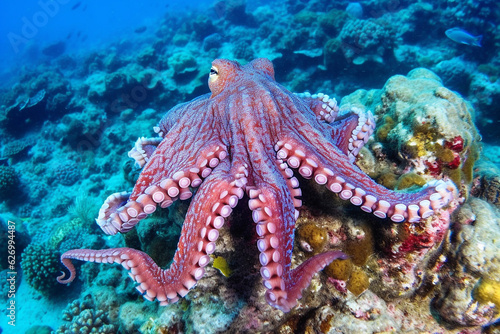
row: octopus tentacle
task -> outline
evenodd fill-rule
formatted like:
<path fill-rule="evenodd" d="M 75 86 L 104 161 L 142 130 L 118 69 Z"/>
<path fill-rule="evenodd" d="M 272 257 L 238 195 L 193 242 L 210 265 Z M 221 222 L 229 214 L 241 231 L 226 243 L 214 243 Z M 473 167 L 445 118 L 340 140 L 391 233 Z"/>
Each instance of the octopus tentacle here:
<path fill-rule="evenodd" d="M 299 180 L 295 177 L 293 172 L 283 160 L 279 159 L 277 162 L 281 171 L 281 173 L 286 182 L 289 191 L 292 197 L 293 204 L 295 208 L 294 215 L 296 220 L 300 214 L 298 210 L 302 205 L 302 200 L 298 197 L 302 197 L 302 192 L 299 186 Z"/>
<path fill-rule="evenodd" d="M 371 111 L 365 112 L 353 106 L 343 117 L 330 124 L 329 131 L 326 137 L 331 139 L 332 143 L 348 156 L 350 162 L 354 162 L 356 157 L 361 149 L 366 143 L 374 131 L 376 126 L 375 120 Z"/>
<path fill-rule="evenodd" d="M 139 137 L 135 143 L 133 148 L 127 153 L 129 157 L 135 160 L 135 164 L 141 169 L 149 160 L 158 146 L 162 139 L 161 137 L 145 138 L 147 137 Z"/>
<path fill-rule="evenodd" d="M 96 222 L 104 232 L 106 234 L 110 235 L 114 235 L 121 229 L 123 224 L 122 220 L 118 216 L 117 211 L 126 204 L 130 196 L 130 193 L 124 192 L 118 192 L 112 194 L 105 200 L 100 209 L 98 214 L 98 218 L 95 219 Z"/>
<path fill-rule="evenodd" d="M 247 172 L 245 165 L 229 170 L 229 162 L 226 158 L 211 176 L 207 178 L 197 193 L 188 211 L 174 259 L 172 264 L 168 270 L 163 270 L 146 254 L 140 251 L 128 248 L 121 248 L 102 250 L 81 249 L 68 251 L 61 256 L 61 261 L 69 270 L 70 276 L 65 280 L 65 273 L 58 277 L 59 283 L 68 283 L 74 280 L 76 271 L 70 259 L 103 263 L 119 263 L 126 269 L 133 280 L 139 284 L 136 288 L 146 299 L 151 300 L 157 299 L 162 306 L 177 301 L 179 297 L 185 296 L 188 292 L 204 274 L 204 268 L 210 261 L 210 254 L 215 251 L 215 242 L 219 235 L 218 230 L 223 226 L 225 217 L 229 216 L 239 199 L 243 198 Z"/>
<path fill-rule="evenodd" d="M 297 300 L 301 297 L 302 290 L 308 286 L 314 274 L 322 269 L 336 258 L 347 258 L 345 254 L 339 251 L 331 251 L 317 255 L 309 259 L 293 270 L 291 268 L 291 259 L 293 244 L 294 229 L 296 217 L 292 215 L 294 203 L 287 189 L 270 186 L 250 189 L 248 193 L 250 198 L 249 204 L 252 211 L 252 217 L 255 223 L 258 236 L 257 246 L 260 252 L 259 259 L 262 266 L 260 272 L 263 279 L 263 284 L 266 288 L 266 301 L 273 306 L 287 312 L 297 304 Z"/>
<path fill-rule="evenodd" d="M 297 169 L 304 178 L 313 178 L 317 183 L 326 185 L 329 190 L 339 194 L 340 199 L 349 200 L 353 204 L 360 207 L 363 211 L 370 212 L 380 218 L 388 217 L 395 222 L 401 222 L 406 219 L 412 222 L 431 216 L 435 211 L 450 202 L 457 190 L 452 182 L 437 181 L 429 184 L 416 193 L 404 193 L 392 191 L 376 183 L 349 161 L 348 157 L 338 151 L 335 146 L 331 145 L 318 146 L 321 150 L 299 143 L 296 139 L 288 138 L 277 143 L 277 157 L 284 160 L 290 168 Z M 335 166 L 327 161 L 336 161 Z"/>
<path fill-rule="evenodd" d="M 339 108 L 337 102 L 335 98 L 331 98 L 327 95 L 322 93 L 314 94 L 311 95 L 309 92 L 295 94 L 303 100 L 316 115 L 319 120 L 324 121 L 328 123 L 335 121 L 339 112 Z"/>
<path fill-rule="evenodd" d="M 147 187 L 140 193 L 135 189 L 136 194 L 134 200 L 134 193 L 128 194 L 128 201 L 123 203 L 124 195 L 119 198 L 122 204 L 121 207 L 115 204 L 119 201 L 114 200 L 112 206 L 108 200 L 113 197 L 117 197 L 116 193 L 109 197 L 102 206 L 96 221 L 101 228 L 105 233 L 114 235 L 118 232 L 126 232 L 133 228 L 139 221 L 145 218 L 156 210 L 157 205 L 163 208 L 170 206 L 177 199 L 185 200 L 190 198 L 192 194 L 189 187 L 195 188 L 199 186 L 205 178 L 209 176 L 213 169 L 227 156 L 227 152 L 225 148 L 219 145 L 211 144 L 202 150 L 194 166 L 186 166 L 182 169 L 171 173 L 170 177 L 166 177 L 158 180 Z"/>

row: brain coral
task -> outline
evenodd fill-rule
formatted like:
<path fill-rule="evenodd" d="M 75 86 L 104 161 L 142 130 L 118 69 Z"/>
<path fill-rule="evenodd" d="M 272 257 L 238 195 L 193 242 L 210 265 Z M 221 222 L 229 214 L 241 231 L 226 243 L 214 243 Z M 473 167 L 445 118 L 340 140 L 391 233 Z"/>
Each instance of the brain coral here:
<path fill-rule="evenodd" d="M 25 278 L 29 285 L 41 293 L 47 295 L 58 285 L 56 279 L 60 269 L 59 266 L 59 258 L 55 251 L 46 247 L 41 245 L 31 244 L 25 250 L 22 255 L 21 267 Z"/>

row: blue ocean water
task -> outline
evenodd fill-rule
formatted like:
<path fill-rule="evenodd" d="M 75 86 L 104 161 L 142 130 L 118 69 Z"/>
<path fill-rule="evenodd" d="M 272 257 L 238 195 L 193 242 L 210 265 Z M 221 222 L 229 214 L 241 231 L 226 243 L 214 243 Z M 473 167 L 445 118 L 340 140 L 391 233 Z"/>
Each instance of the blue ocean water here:
<path fill-rule="evenodd" d="M 500 119 L 500 7 L 496 0 L 397 0 L 329 1 L 325 0 L 225 1 L 145 1 L 27 0 L 0 4 L 0 240 L 3 248 L 0 261 L 1 296 L 0 333 L 82 333 L 93 327 L 104 333 L 191 333 L 318 332 L 416 332 L 453 333 L 498 331 L 499 297 L 498 224 L 484 222 L 499 222 Z M 125 204 L 127 198 L 107 197 L 114 193 L 131 192 L 142 170 L 137 165 L 155 153 L 164 127 L 156 128 L 164 114 L 174 106 L 210 92 L 207 84 L 213 59 L 226 58 L 245 64 L 262 57 L 273 61 L 276 82 L 294 93 L 325 93 L 316 107 L 321 109 L 319 120 L 347 125 L 325 140 L 339 146 L 341 154 L 350 153 L 364 173 L 387 188 L 401 191 L 408 182 L 410 192 L 435 179 L 453 182 L 457 188 L 456 199 L 425 222 L 397 223 L 366 214 L 319 189 L 309 179 L 321 180 L 319 168 L 308 176 L 305 160 L 294 171 L 303 193 L 297 196 L 303 203 L 293 244 L 293 268 L 318 252 L 341 249 L 353 259 L 347 278 L 334 276 L 331 269 L 316 275 L 297 307 L 285 314 L 265 302 L 260 268 L 265 266 L 256 245 L 258 237 L 247 202 L 250 189 L 227 220 L 203 278 L 184 298 L 164 308 L 141 297 L 126 270 L 119 266 L 93 263 L 76 266 L 76 279 L 67 286 L 55 281 L 64 269 L 59 258 L 65 251 L 82 248 L 99 249 L 128 247 L 145 251 L 164 269 L 171 263 L 190 203 L 188 198 L 156 211 L 129 232 L 108 237 L 94 220 Z M 348 140 L 370 125 L 349 126 L 350 119 L 368 120 L 370 110 L 376 122 L 370 138 L 356 137 L 349 148 Z M 239 109 L 227 107 L 236 115 L 254 111 L 255 105 L 244 105 Z M 189 152 L 191 144 L 173 141 L 170 145 Z M 337 103 L 341 106 L 339 115 L 325 117 Z M 159 174 L 173 178 L 174 171 L 160 169 Z M 320 250 L 313 249 L 315 238 L 320 235 Z M 285 107 L 284 122 L 292 115 L 291 109 Z M 284 97 L 270 95 L 279 106 Z M 191 121 L 197 127 L 206 115 Z M 174 201 L 183 195 L 170 194 Z M 394 205 L 386 213 L 395 214 Z"/>
<path fill-rule="evenodd" d="M 167 3 L 160 1 L 148 1 L 144 2 L 130 1 L 114 1 L 103 4 L 85 1 L 75 1 L 71 0 L 61 1 L 34 1 L 12 2 L 2 5 L 2 22 L 0 35 L 4 37 L 0 41 L 1 68 L 0 73 L 9 73 L 13 67 L 21 65 L 27 61 L 37 62 L 44 56 L 40 54 L 41 49 L 61 41 L 65 43 L 65 52 L 76 53 L 92 49 L 105 48 L 106 44 L 133 33 L 134 29 L 143 26 L 153 26 L 159 22 L 162 14 L 168 11 L 177 12 L 184 12 L 192 10 L 208 2 L 199 2 L 193 1 L 188 4 L 182 1 L 176 0 Z"/>

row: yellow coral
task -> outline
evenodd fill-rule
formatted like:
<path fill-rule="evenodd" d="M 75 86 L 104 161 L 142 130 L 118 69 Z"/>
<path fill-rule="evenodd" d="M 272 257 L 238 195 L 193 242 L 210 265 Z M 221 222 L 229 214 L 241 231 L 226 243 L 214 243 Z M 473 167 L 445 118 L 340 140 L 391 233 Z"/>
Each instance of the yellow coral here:
<path fill-rule="evenodd" d="M 425 156 L 430 152 L 436 152 L 436 141 L 437 137 L 436 130 L 431 128 L 429 124 L 422 124 L 415 127 L 414 132 L 414 136 L 404 145 L 403 149 L 405 154 L 411 158 L 416 158 L 420 157 Z"/>
<path fill-rule="evenodd" d="M 396 174 L 393 173 L 389 171 L 389 172 L 382 174 L 377 180 L 378 183 L 385 187 L 389 189 L 394 189 L 397 183 L 397 178 Z"/>
<path fill-rule="evenodd" d="M 356 237 L 347 241 L 344 247 L 344 251 L 350 258 L 353 264 L 357 266 L 361 266 L 365 265 L 368 259 L 374 252 L 374 245 L 372 232 L 370 228 L 366 224 L 362 228 L 364 235 L 362 238 Z"/>
<path fill-rule="evenodd" d="M 471 145 L 467 158 L 463 163 L 462 166 L 463 178 L 467 184 L 471 183 L 473 178 L 473 168 L 475 164 L 475 163 L 478 159 L 481 151 L 481 146 L 479 143 L 475 142 Z"/>
<path fill-rule="evenodd" d="M 455 158 L 455 156 L 452 150 L 447 148 L 444 148 L 444 149 L 438 152 L 435 153 L 437 153 L 436 155 L 442 162 L 447 163 L 451 163 Z"/>
<path fill-rule="evenodd" d="M 498 312 L 500 313 L 500 282 L 498 281 L 487 278 L 482 278 L 479 284 L 476 288 L 474 292 L 474 298 L 481 303 L 485 304 L 489 303 L 493 303 L 496 307 Z"/>
<path fill-rule="evenodd" d="M 369 288 L 369 279 L 365 272 L 360 269 L 355 269 L 352 273 L 350 278 L 348 282 L 347 283 L 347 289 L 352 293 L 357 296 L 358 296 Z"/>
<path fill-rule="evenodd" d="M 322 250 L 325 245 L 327 241 L 327 233 L 325 229 L 316 225 L 312 223 L 307 223 L 300 226 L 297 231 L 298 240 L 307 243 L 311 247 L 313 252 L 318 252 Z"/>
<path fill-rule="evenodd" d="M 225 258 L 221 257 L 222 256 L 218 256 L 214 258 L 213 264 L 212 266 L 217 269 L 226 277 L 227 277 L 231 276 L 232 272 L 231 268 L 230 268 L 228 263 Z"/>
<path fill-rule="evenodd" d="M 409 188 L 415 185 L 420 187 L 426 184 L 426 180 L 421 176 L 415 173 L 409 173 L 402 175 L 398 180 L 396 186 L 397 189 L 400 190 Z"/>
<path fill-rule="evenodd" d="M 347 281 L 349 278 L 353 270 L 353 265 L 351 260 L 349 259 L 341 260 L 343 259 L 337 259 L 333 261 L 326 267 L 325 266 L 324 272 L 330 277 L 335 279 Z"/>
<path fill-rule="evenodd" d="M 395 126 L 396 124 L 393 118 L 389 116 L 385 116 L 384 119 L 384 123 L 377 129 L 376 133 L 376 137 L 381 141 L 386 141 L 389 133 Z"/>

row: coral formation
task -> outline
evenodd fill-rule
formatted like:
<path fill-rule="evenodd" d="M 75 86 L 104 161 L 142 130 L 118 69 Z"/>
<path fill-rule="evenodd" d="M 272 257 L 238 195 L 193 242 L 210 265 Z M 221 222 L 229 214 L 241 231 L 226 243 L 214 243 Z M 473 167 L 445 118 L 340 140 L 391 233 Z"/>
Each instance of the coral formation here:
<path fill-rule="evenodd" d="M 97 333 L 101 334 L 112 333 L 116 333 L 117 329 L 115 325 L 110 323 L 108 317 L 104 311 L 96 309 L 94 303 L 90 297 L 91 296 L 86 296 L 82 301 L 76 300 L 69 304 L 63 314 L 63 319 L 66 323 L 61 326 L 55 333 L 58 334 L 66 334 L 77 333 L 86 334 Z"/>
<path fill-rule="evenodd" d="M 465 186 L 464 193 L 468 193 L 468 188 L 472 179 L 472 167 L 478 158 L 480 136 L 473 122 L 474 116 L 474 111 L 471 105 L 457 94 L 444 87 L 441 80 L 431 71 L 421 68 L 410 71 L 406 77 L 398 75 L 389 79 L 382 90 L 374 91 L 363 91 L 352 94 L 342 100 L 342 104 L 362 104 L 367 108 L 372 110 L 384 120 L 380 127 L 376 131 L 377 139 L 391 155 L 401 157 L 413 168 L 415 173 L 427 180 L 432 176 L 448 175 L 458 186 Z M 419 180 L 417 184 L 421 184 L 424 180 Z"/>
<path fill-rule="evenodd" d="M 60 261 L 57 252 L 53 249 L 51 249 L 44 245 L 31 244 L 23 251 L 22 256 L 21 267 L 27 283 L 36 290 L 44 295 L 48 296 L 55 291 L 56 285 L 55 280 L 59 272 L 58 262 Z"/>
<path fill-rule="evenodd" d="M 426 184 L 426 180 L 421 176 L 415 173 L 406 173 L 408 174 L 403 174 L 397 181 L 396 185 L 396 189 L 401 190 L 413 187 L 414 186 L 421 187 L 425 185 Z"/>
<path fill-rule="evenodd" d="M 66 186 L 70 186 L 77 182 L 81 177 L 79 166 L 75 162 L 67 160 L 59 164 L 55 168 L 54 174 L 56 183 Z"/>
<path fill-rule="evenodd" d="M 341 260 L 343 259 L 338 259 L 333 261 L 326 267 L 325 266 L 324 272 L 330 277 L 338 280 L 347 281 L 350 277 L 353 270 L 353 265 L 350 259 Z"/>
<path fill-rule="evenodd" d="M 26 137 L 24 138 L 15 140 L 11 140 L 4 144 L 3 147 L 2 153 L 0 159 L 1 160 L 14 157 L 23 153 L 30 147 L 35 143 L 34 138 L 30 137 Z"/>
<path fill-rule="evenodd" d="M 358 296 L 369 288 L 369 279 L 366 273 L 363 271 L 359 269 L 354 269 L 350 276 L 349 281 L 348 279 L 346 288 L 355 295 Z"/>
<path fill-rule="evenodd" d="M 19 180 L 18 175 L 14 168 L 7 166 L 0 166 L 0 199 L 5 199 L 10 198 L 14 195 L 13 193 L 17 188 L 19 184 Z"/>
<path fill-rule="evenodd" d="M 500 169 L 496 166 L 490 162 L 486 161 L 479 161 L 476 165 L 474 171 L 474 179 L 473 186 L 471 190 L 471 195 L 482 199 L 500 208 Z"/>
<path fill-rule="evenodd" d="M 493 303 L 496 308 L 496 312 L 499 313 L 500 311 L 500 282 L 496 280 L 487 278 L 482 278 L 473 293 L 475 299 L 481 303 L 486 304 Z"/>
<path fill-rule="evenodd" d="M 394 42 L 394 34 L 392 25 L 386 25 L 376 19 L 363 20 L 355 19 L 353 20 L 348 20 L 340 32 L 339 37 L 342 43 L 345 57 L 350 60 L 356 65 L 361 65 L 368 61 L 378 63 L 382 63 L 387 50 L 391 48 Z"/>
<path fill-rule="evenodd" d="M 318 226 L 314 224 L 302 224 L 297 230 L 297 240 L 300 245 L 308 252 L 317 253 L 322 251 L 327 242 L 327 234 L 325 229 Z"/>
<path fill-rule="evenodd" d="M 498 260 L 498 252 L 500 240 L 500 225 L 498 209 L 483 200 L 471 197 L 459 210 L 456 215 L 457 221 L 455 228 L 456 232 L 456 243 L 448 245 L 446 254 L 449 265 L 443 269 L 447 271 L 442 274 L 443 280 L 433 304 L 436 310 L 445 321 L 454 325 L 467 326 L 483 326 L 495 323 L 500 317 L 498 306 L 498 287 L 497 279 L 500 275 L 500 264 Z"/>

